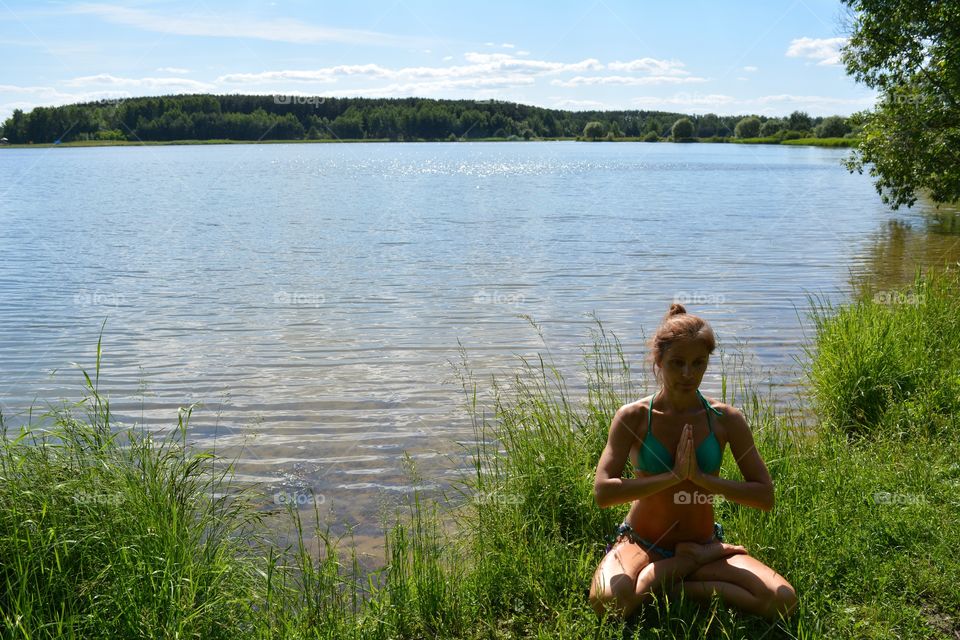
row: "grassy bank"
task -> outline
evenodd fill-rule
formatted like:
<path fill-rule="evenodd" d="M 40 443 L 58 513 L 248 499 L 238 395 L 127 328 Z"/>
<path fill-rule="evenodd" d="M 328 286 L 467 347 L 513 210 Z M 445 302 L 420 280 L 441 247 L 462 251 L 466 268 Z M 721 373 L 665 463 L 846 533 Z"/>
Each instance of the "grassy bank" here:
<path fill-rule="evenodd" d="M 371 138 L 355 139 L 351 138 L 333 139 L 263 140 L 240 140 L 222 139 L 200 140 L 146 141 L 109 140 L 95 141 L 74 141 L 56 144 L 51 143 L 31 144 L 8 144 L 0 146 L 0 149 L 65 148 L 82 147 L 129 146 L 163 146 L 245 144 L 320 144 L 353 143 L 418 142 L 508 142 L 523 141 L 523 138 L 513 137 L 503 137 L 473 138 L 467 140 L 418 140 L 392 141 L 388 138 Z M 575 138 L 538 138 L 537 141 L 569 141 Z"/>
<path fill-rule="evenodd" d="M 184 448 L 188 410 L 165 439 L 110 428 L 109 404 L 91 377 L 82 421 L 56 411 L 52 427 L 5 434 L 0 452 L 0 626 L 4 637 L 361 638 L 760 638 L 953 638 L 960 629 L 960 462 L 957 393 L 948 385 L 957 380 L 960 277 L 952 271 L 920 277 L 910 291 L 878 293 L 838 310 L 813 302 L 816 335 L 808 353 L 812 401 L 821 420 L 816 437 L 788 436 L 799 431 L 728 371 L 722 395 L 744 410 L 776 484 L 776 506 L 769 514 L 722 501 L 716 509 L 730 539 L 787 577 L 797 589 L 801 606 L 792 621 L 775 625 L 713 605 L 665 601 L 644 609 L 632 621 L 598 620 L 586 602 L 586 591 L 608 536 L 627 508 L 598 509 L 592 497 L 593 474 L 614 410 L 643 392 L 615 339 L 598 324 L 584 358 L 583 397 L 576 396 L 549 360 L 523 361 L 514 377 L 492 382 L 488 402 L 465 357 L 458 370 L 477 435 L 471 471 L 448 493 L 446 504 L 412 502 L 386 536 L 386 568 L 360 582 L 345 544 L 322 538 L 320 558 L 307 551 L 314 529 L 303 527 L 303 544 L 280 548 L 262 527 L 243 492 L 228 489 L 229 475 L 213 473 L 213 458 Z M 738 470 L 728 454 L 721 475 L 738 479 Z M 441 519 L 459 522 L 456 533 L 445 534 Z"/>
<path fill-rule="evenodd" d="M 851 147 L 855 145 L 857 141 L 855 138 L 818 138 L 814 137 L 790 139 L 783 139 L 776 137 L 761 137 L 755 138 L 730 139 L 730 142 L 741 144 L 772 144 L 808 146 L 815 146 L 835 148 L 842 148 Z"/>

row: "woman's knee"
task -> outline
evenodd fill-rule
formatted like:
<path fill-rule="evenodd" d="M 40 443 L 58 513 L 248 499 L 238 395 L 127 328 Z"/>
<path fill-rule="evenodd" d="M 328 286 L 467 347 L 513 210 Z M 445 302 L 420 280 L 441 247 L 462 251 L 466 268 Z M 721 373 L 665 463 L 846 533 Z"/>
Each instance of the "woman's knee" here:
<path fill-rule="evenodd" d="M 604 585 L 595 584 L 590 597 L 591 604 L 595 612 L 599 615 L 612 609 L 622 614 L 627 614 L 633 609 L 636 596 L 636 580 L 625 574 L 619 574 L 610 577 Z"/>
<path fill-rule="evenodd" d="M 785 581 L 770 592 L 767 602 L 767 617 L 772 619 L 789 618 L 796 611 L 798 604 L 798 598 L 795 589 Z"/>

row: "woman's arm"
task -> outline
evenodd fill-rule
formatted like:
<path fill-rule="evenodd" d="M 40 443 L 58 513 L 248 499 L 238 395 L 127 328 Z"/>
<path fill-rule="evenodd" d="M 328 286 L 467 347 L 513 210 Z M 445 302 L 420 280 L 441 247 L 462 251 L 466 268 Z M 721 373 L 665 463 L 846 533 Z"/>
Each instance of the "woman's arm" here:
<path fill-rule="evenodd" d="M 639 408 L 629 405 L 625 405 L 617 411 L 612 421 L 606 446 L 600 458 L 595 476 L 594 493 L 597 504 L 602 508 L 633 501 L 652 494 L 679 483 L 683 479 L 678 474 L 671 472 L 640 478 L 621 478 L 622 474 L 633 443 L 637 441 L 639 435 L 632 425 L 643 423 L 640 419 L 644 408 Z M 678 452 L 677 465 L 682 464 L 690 452 Z"/>
<path fill-rule="evenodd" d="M 731 450 L 744 478 L 743 482 L 724 479 L 704 473 L 697 468 L 691 480 L 711 493 L 720 495 L 729 500 L 766 511 L 772 510 L 774 502 L 774 492 L 773 483 L 766 466 L 756 448 L 750 428 L 741 412 L 731 407 L 726 413 L 728 417 L 724 422 L 728 435 L 728 440 Z"/>

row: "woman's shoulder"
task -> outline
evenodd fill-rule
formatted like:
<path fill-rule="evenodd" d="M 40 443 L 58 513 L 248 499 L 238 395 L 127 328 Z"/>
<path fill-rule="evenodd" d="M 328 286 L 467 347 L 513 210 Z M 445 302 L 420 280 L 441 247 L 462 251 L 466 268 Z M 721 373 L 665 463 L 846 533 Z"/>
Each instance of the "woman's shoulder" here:
<path fill-rule="evenodd" d="M 742 412 L 737 408 L 730 404 L 716 400 L 707 396 L 703 396 L 708 403 L 718 414 L 714 414 L 719 422 L 724 426 L 734 426 L 744 423 L 744 418 Z"/>
<path fill-rule="evenodd" d="M 617 412 L 622 422 L 626 424 L 634 434 L 640 434 L 646 427 L 647 415 L 648 411 L 649 401 L 652 396 L 652 394 L 621 406 Z"/>
<path fill-rule="evenodd" d="M 649 395 L 645 397 L 623 405 L 619 408 L 618 413 L 624 418 L 630 420 L 640 418 L 646 418 L 648 404 L 651 396 Z"/>

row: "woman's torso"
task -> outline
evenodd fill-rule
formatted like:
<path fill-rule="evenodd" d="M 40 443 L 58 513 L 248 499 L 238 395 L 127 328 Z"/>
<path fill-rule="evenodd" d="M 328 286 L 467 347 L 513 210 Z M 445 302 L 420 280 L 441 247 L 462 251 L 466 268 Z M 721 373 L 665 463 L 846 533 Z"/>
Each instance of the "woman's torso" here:
<path fill-rule="evenodd" d="M 712 495 L 688 479 L 659 492 L 634 501 L 625 520 L 641 536 L 662 547 L 672 549 L 678 541 L 706 542 L 713 534 L 714 512 Z M 640 410 L 633 412 L 635 419 L 631 424 L 636 435 L 630 452 L 629 463 L 638 477 L 645 477 L 658 474 L 636 469 L 639 451 L 647 434 L 649 420 L 654 436 L 672 456 L 668 462 L 675 461 L 677 445 L 684 424 L 689 423 L 694 426 L 694 447 L 696 451 L 711 435 L 711 428 L 722 452 L 726 444 L 726 434 L 719 415 L 708 416 L 706 407 L 701 405 L 697 411 L 680 415 L 666 415 L 654 407 L 651 420 L 648 416 L 650 396 L 638 401 Z"/>

